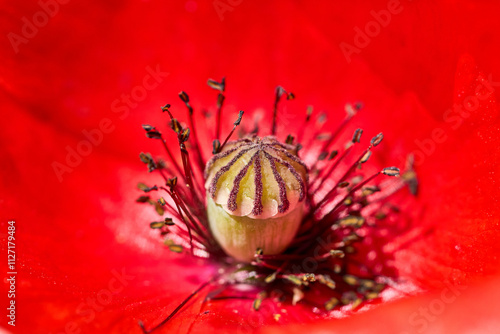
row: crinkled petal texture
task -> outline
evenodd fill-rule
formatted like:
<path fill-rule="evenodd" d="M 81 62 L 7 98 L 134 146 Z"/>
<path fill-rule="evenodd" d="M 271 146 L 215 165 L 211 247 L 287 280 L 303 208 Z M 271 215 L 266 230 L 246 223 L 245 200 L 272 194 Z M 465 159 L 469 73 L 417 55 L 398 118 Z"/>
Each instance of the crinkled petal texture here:
<path fill-rule="evenodd" d="M 267 129 L 274 87 L 279 84 L 296 93 L 298 99 L 286 103 L 280 111 L 278 128 L 281 136 L 297 131 L 307 105 L 326 111 L 332 124 L 339 124 L 344 103 L 360 100 L 365 106 L 351 126 L 364 128 L 368 138 L 382 131 L 386 138 L 372 159 L 381 166 L 403 166 L 407 153 L 413 153 L 420 185 L 419 196 L 408 201 L 400 217 L 405 233 L 386 227 L 383 248 L 399 273 L 399 280 L 434 292 L 376 308 L 356 317 L 325 320 L 300 303 L 294 307 L 265 301 L 260 312 L 251 311 L 252 299 L 228 299 L 205 302 L 206 289 L 165 326 L 162 332 L 199 333 L 294 332 L 380 332 L 388 326 L 407 333 L 430 331 L 494 333 L 498 325 L 498 280 L 486 281 L 486 276 L 498 273 L 500 249 L 499 217 L 499 118 L 496 99 L 500 85 L 499 45 L 497 3 L 469 1 L 385 1 L 340 3 L 328 1 L 318 3 L 277 1 L 261 4 L 244 1 L 189 1 L 169 2 L 147 1 L 3 3 L 0 77 L 2 114 L 0 133 L 0 191 L 2 239 L 7 231 L 7 220 L 16 221 L 16 327 L 9 326 L 4 315 L 0 324 L 10 331 L 24 333 L 140 333 L 137 320 L 156 325 L 193 290 L 212 276 L 217 268 L 189 257 L 168 252 L 147 224 L 156 218 L 150 209 L 135 204 L 137 182 L 151 180 L 136 157 L 141 150 L 160 155 L 160 147 L 145 138 L 139 124 L 165 125 L 166 120 L 157 107 L 168 102 L 181 119 L 186 115 L 176 93 L 181 89 L 188 92 L 199 116 L 204 107 L 214 112 L 216 93 L 205 86 L 205 79 L 227 77 L 227 105 L 224 110 L 226 134 L 240 109 L 247 111 L 243 119 L 253 125 L 253 112 L 265 110 L 262 127 Z M 209 157 L 211 137 L 201 140 Z M 6 261 L 2 261 L 2 272 L 7 273 Z M 176 138 L 169 133 L 173 149 Z M 292 327 L 299 323 L 307 323 L 307 327 Z"/>

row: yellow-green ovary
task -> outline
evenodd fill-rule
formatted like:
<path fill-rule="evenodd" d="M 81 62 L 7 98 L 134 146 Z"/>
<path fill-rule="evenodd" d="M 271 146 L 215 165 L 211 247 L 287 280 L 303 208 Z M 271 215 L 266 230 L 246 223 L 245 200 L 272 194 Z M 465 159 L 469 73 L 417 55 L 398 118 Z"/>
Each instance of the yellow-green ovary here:
<path fill-rule="evenodd" d="M 236 143 L 232 142 L 228 143 L 226 150 L 213 157 L 206 169 L 207 211 L 210 230 L 216 240 L 226 253 L 239 261 L 248 262 L 253 260 L 257 249 L 261 249 L 265 255 L 272 255 L 281 253 L 289 246 L 298 231 L 305 209 L 306 167 L 296 155 L 296 151 L 292 146 L 279 143 L 275 138 L 269 137 L 259 138 L 254 136 L 250 141 Z"/>
<path fill-rule="evenodd" d="M 302 218 L 304 206 L 304 201 L 297 204 L 293 210 L 280 217 L 263 219 L 255 219 L 244 216 L 235 216 L 228 213 L 219 205 L 215 203 L 210 196 L 207 196 L 207 210 L 211 231 L 214 237 L 227 254 L 240 261 L 247 262 L 252 261 L 257 249 L 261 248 L 264 254 L 278 254 L 284 251 L 290 243 L 296 234 Z"/>

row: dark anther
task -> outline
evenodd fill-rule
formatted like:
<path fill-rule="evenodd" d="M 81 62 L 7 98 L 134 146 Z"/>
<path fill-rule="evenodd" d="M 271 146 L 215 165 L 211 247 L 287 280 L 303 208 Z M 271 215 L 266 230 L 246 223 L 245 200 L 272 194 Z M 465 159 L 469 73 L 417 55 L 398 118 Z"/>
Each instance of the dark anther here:
<path fill-rule="evenodd" d="M 148 138 L 157 139 L 162 139 L 162 136 L 160 132 L 156 130 L 146 131 L 146 135 Z"/>
<path fill-rule="evenodd" d="M 136 202 L 141 203 L 145 203 L 149 201 L 150 200 L 150 196 L 144 195 L 141 196 L 136 199 Z"/>
<path fill-rule="evenodd" d="M 326 151 L 322 151 L 324 152 L 321 152 L 318 158 L 319 161 L 325 160 L 328 155 L 328 152 Z"/>
<path fill-rule="evenodd" d="M 157 169 L 158 167 L 158 166 L 154 160 L 151 160 L 148 164 L 148 172 L 151 172 Z"/>
<path fill-rule="evenodd" d="M 182 131 L 182 127 L 178 120 L 174 118 L 173 118 L 170 123 L 170 128 L 171 126 L 172 130 L 178 134 Z"/>
<path fill-rule="evenodd" d="M 223 78 L 221 82 L 218 82 L 212 79 L 208 79 L 207 83 L 209 87 L 210 87 L 221 92 L 224 92 L 225 88 L 225 78 Z"/>
<path fill-rule="evenodd" d="M 212 153 L 215 154 L 219 153 L 220 152 L 221 144 L 219 140 L 217 139 L 216 138 L 213 142 L 213 149 Z"/>
<path fill-rule="evenodd" d="M 139 156 L 141 160 L 143 163 L 148 164 L 152 159 L 153 161 L 151 154 L 149 153 L 145 153 L 141 152 Z"/>
<path fill-rule="evenodd" d="M 176 186 L 177 182 L 177 177 L 173 177 L 168 179 L 166 184 L 168 184 L 166 185 L 172 188 Z"/>
<path fill-rule="evenodd" d="M 363 130 L 358 128 L 359 129 L 356 129 L 353 135 L 352 142 L 355 143 L 359 143 L 361 138 L 361 136 L 363 132 Z"/>
<path fill-rule="evenodd" d="M 216 122 L 215 137 L 216 139 L 220 139 L 220 135 L 221 119 L 222 109 L 225 98 L 224 94 L 225 88 L 225 78 L 223 77 L 221 81 L 221 82 L 216 81 L 210 78 L 207 82 L 208 86 L 218 91 L 219 91 L 219 93 L 217 99 L 217 105 Z"/>
<path fill-rule="evenodd" d="M 361 158 L 360 163 L 364 163 L 368 161 L 368 160 L 371 156 L 372 152 L 370 151 L 369 151 Z"/>
<path fill-rule="evenodd" d="M 188 140 L 190 133 L 190 129 L 188 128 L 186 128 L 182 130 L 178 135 L 179 142 L 182 143 L 186 142 Z"/>
<path fill-rule="evenodd" d="M 140 158 L 142 162 L 148 165 L 148 169 L 150 173 L 151 172 L 159 167 L 157 165 L 156 163 L 152 157 L 150 153 L 145 153 L 141 152 L 140 154 Z"/>
<path fill-rule="evenodd" d="M 234 123 L 235 127 L 236 126 L 240 125 L 244 111 L 242 110 L 240 110 L 239 113 L 237 120 Z"/>
<path fill-rule="evenodd" d="M 279 86 L 277 86 L 275 90 L 275 93 L 277 98 L 281 98 L 284 93 L 286 93 L 286 92 L 283 87 Z"/>
<path fill-rule="evenodd" d="M 338 151 L 337 150 L 333 150 L 335 151 L 332 151 L 330 155 L 328 160 L 332 160 L 333 159 L 338 155 Z"/>
<path fill-rule="evenodd" d="M 239 126 L 241 122 L 244 111 L 240 109 L 239 114 L 237 119 L 234 123 L 234 124 L 233 128 L 221 146 L 219 150 L 220 151 L 222 150 L 234 132 L 237 126 Z"/>
<path fill-rule="evenodd" d="M 176 224 L 174 223 L 172 218 L 167 218 L 169 217 L 165 218 L 164 223 L 165 225 L 169 226 L 173 226 Z"/>
<path fill-rule="evenodd" d="M 149 187 L 146 185 L 142 183 L 139 183 L 138 186 L 138 188 L 146 193 L 153 191 L 159 190 L 158 189 L 158 187 L 156 185 L 151 187 Z"/>
<path fill-rule="evenodd" d="M 172 112 L 171 114 L 170 109 L 171 105 L 169 104 L 164 105 L 166 106 L 161 107 L 162 111 L 162 112 L 166 112 L 168 113 L 170 118 L 172 119 L 173 117 Z"/>
<path fill-rule="evenodd" d="M 400 171 L 399 168 L 395 167 L 387 167 L 382 170 L 382 173 L 389 176 L 398 176 L 400 175 Z"/>
<path fill-rule="evenodd" d="M 189 103 L 189 96 L 183 91 L 182 90 L 179 94 L 180 99 L 185 103 Z"/>
<path fill-rule="evenodd" d="M 161 221 L 159 222 L 151 222 L 150 224 L 150 228 L 153 229 L 160 229 L 165 226 L 165 223 Z"/>
<path fill-rule="evenodd" d="M 373 137 L 371 141 L 371 145 L 376 146 L 380 144 L 383 139 L 383 133 L 379 133 L 377 136 Z"/>

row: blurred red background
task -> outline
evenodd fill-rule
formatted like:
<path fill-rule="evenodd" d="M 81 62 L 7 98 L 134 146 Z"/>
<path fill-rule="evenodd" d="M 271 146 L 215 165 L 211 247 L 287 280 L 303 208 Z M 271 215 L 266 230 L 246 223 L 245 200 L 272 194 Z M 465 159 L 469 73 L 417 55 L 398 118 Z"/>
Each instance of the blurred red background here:
<path fill-rule="evenodd" d="M 214 109 L 216 94 L 206 86 L 206 79 L 227 77 L 227 115 L 242 110 L 271 109 L 275 85 L 281 85 L 298 95 L 287 107 L 289 115 L 302 115 L 307 105 L 326 111 L 332 120 L 340 119 L 345 102 L 362 100 L 367 107 L 355 120 L 370 135 L 384 131 L 386 152 L 377 158 L 384 164 L 399 165 L 408 152 L 420 152 L 423 157 L 417 169 L 421 183 L 419 202 L 410 214 L 417 236 L 422 226 L 432 227 L 433 233 L 406 247 L 395 258 L 397 269 L 419 287 L 440 294 L 445 279 L 472 286 L 498 271 L 499 254 L 498 163 L 500 156 L 497 141 L 499 131 L 497 105 L 500 70 L 499 4 L 492 1 L 362 1 L 338 2 L 218 0 L 212 1 L 75 1 L 4 2 L 1 10 L 0 71 L 2 119 L 0 133 L 0 197 L 2 238 L 6 237 L 7 221 L 16 220 L 17 280 L 17 325 L 13 330 L 2 315 L 2 327 L 21 333 L 80 333 L 138 332 L 137 319 L 159 321 L 213 269 L 165 250 L 147 227 L 151 212 L 135 204 L 136 183 L 147 178 L 137 154 L 142 151 L 160 152 L 144 135 L 141 124 L 167 125 L 158 107 L 169 102 L 181 115 L 185 111 L 176 94 L 181 90 L 188 92 L 198 113 L 204 108 Z M 169 331 L 200 332 L 208 330 L 252 332 L 263 325 L 276 324 L 272 316 L 235 314 L 231 309 L 247 310 L 247 302 L 201 306 L 201 299 L 174 320 Z M 484 303 L 490 306 L 481 314 L 468 314 L 471 305 L 462 301 L 446 310 L 448 316 L 428 322 L 427 330 L 444 328 L 461 318 L 463 331 L 477 328 L 476 319 L 482 315 L 493 328 L 496 300 Z M 446 119 L 447 111 L 470 97 L 479 96 L 474 87 L 489 80 L 493 91 L 454 129 Z M 408 299 L 401 313 L 392 305 L 375 309 L 397 328 L 411 333 L 422 331 L 406 319 L 425 301 Z M 131 277 L 108 303 L 97 305 L 93 313 L 87 308 L 122 268 Z M 95 142 L 80 159 L 68 160 L 70 150 L 84 150 L 85 133 L 95 133 Z M 284 323 L 319 321 L 305 310 L 294 317 L 282 317 Z M 334 321 L 317 323 L 312 329 L 349 328 L 349 322 Z M 425 146 L 436 128 L 444 129 L 447 140 Z M 492 299 L 493 294 L 472 289 L 467 291 Z M 385 330 L 381 324 L 373 324 L 372 332 Z M 2 308 L 8 304 L 2 291 Z M 491 282 L 487 289 L 499 289 Z"/>

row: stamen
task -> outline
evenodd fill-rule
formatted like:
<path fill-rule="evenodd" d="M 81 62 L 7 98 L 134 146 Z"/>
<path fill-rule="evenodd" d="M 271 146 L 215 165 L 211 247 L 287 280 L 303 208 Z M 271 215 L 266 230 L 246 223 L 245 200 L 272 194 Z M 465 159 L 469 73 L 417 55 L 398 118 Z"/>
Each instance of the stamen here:
<path fill-rule="evenodd" d="M 153 191 L 157 191 L 158 189 L 159 188 L 155 185 L 151 187 L 149 187 L 145 184 L 143 183 L 139 183 L 137 187 L 141 190 L 145 192 L 146 193 Z"/>
<path fill-rule="evenodd" d="M 286 94 L 287 98 L 287 100 L 290 100 L 295 98 L 294 94 L 286 91 L 283 87 L 279 86 L 277 86 L 275 90 L 275 99 L 273 111 L 272 127 L 271 134 L 273 137 L 276 133 L 277 118 L 277 114 L 278 106 L 282 96 Z"/>
<path fill-rule="evenodd" d="M 220 153 L 221 144 L 219 140 L 217 139 L 216 138 L 213 142 L 213 149 L 212 154 L 214 154 L 214 155 L 218 153 L 219 151 Z"/>
<path fill-rule="evenodd" d="M 372 153 L 373 152 L 369 151 L 360 159 L 360 164 L 366 163 L 370 157 L 371 157 Z"/>
<path fill-rule="evenodd" d="M 320 151 L 321 152 L 328 151 L 329 147 L 337 138 L 340 135 L 352 118 L 352 117 L 356 115 L 362 107 L 361 103 L 357 103 L 353 105 L 351 104 L 346 104 L 345 108 L 346 114 L 346 116 L 343 121 L 338 127 L 331 135 L 329 139 L 324 143 Z M 312 168 L 313 170 L 316 166 L 316 163 L 315 163 Z M 360 133 L 359 136 L 361 135 Z"/>
<path fill-rule="evenodd" d="M 371 139 L 371 145 L 375 147 L 376 146 L 380 144 L 382 142 L 383 138 L 383 133 L 379 133 L 379 134 Z"/>
<path fill-rule="evenodd" d="M 196 152 L 197 160 L 198 165 L 200 170 L 203 170 L 205 164 L 198 139 L 193 115 L 194 113 L 193 109 L 189 102 L 189 96 L 183 91 L 179 92 L 179 96 L 181 99 L 185 104 L 188 110 L 189 121 L 190 123 L 190 128 L 192 129 L 193 147 L 194 151 Z"/>
<path fill-rule="evenodd" d="M 395 167 L 387 167 L 382 170 L 382 173 L 389 176 L 398 176 L 400 175 L 400 171 L 399 168 Z"/>
<path fill-rule="evenodd" d="M 153 229 L 160 229 L 164 227 L 165 226 L 164 222 L 154 222 L 150 223 L 150 228 Z"/>
<path fill-rule="evenodd" d="M 183 215 L 181 210 L 180 205 L 181 200 L 174 191 L 173 192 L 174 187 L 171 187 L 170 191 L 167 191 L 171 197 L 175 204 L 177 208 L 177 210 L 183 222 L 187 229 L 189 237 L 190 250 L 192 255 L 194 254 L 193 239 L 193 238 L 190 225 L 186 220 Z"/>
<path fill-rule="evenodd" d="M 164 105 L 166 106 L 161 107 L 162 112 L 167 112 L 169 115 L 170 119 L 174 118 L 173 117 L 172 112 L 171 114 L 170 109 L 171 105 L 169 104 Z"/>
<path fill-rule="evenodd" d="M 187 228 L 194 228 L 198 235 L 199 235 L 206 240 L 210 240 L 205 232 L 208 228 L 206 223 L 201 217 L 196 221 L 188 209 L 185 202 L 176 190 L 177 178 L 175 177 L 171 179 L 168 179 L 166 183 L 169 189 L 162 187 L 160 188 L 167 192 L 174 202 L 178 210 L 173 209 L 164 199 L 161 198 L 157 201 L 162 205 L 166 204 L 170 208 L 173 213 L 177 215 L 180 220 L 183 221 Z M 183 210 L 188 217 L 190 221 L 186 221 L 182 213 Z M 189 207 L 192 209 L 195 207 L 191 206 Z"/>
<path fill-rule="evenodd" d="M 217 153 L 223 150 L 224 146 L 225 146 L 229 139 L 232 135 L 237 127 L 238 126 L 240 125 L 244 111 L 240 110 L 239 113 L 239 115 L 237 119 L 234 123 L 234 124 L 233 128 L 229 134 L 226 138 L 224 142 Z"/>
<path fill-rule="evenodd" d="M 324 173 L 322 172 L 314 179 L 310 186 L 311 189 L 314 189 L 311 193 L 316 193 L 322 188 L 325 183 L 325 182 L 337 168 L 339 165 L 350 152 L 351 151 L 353 146 L 349 146 L 341 155 Z M 319 182 L 319 186 L 315 189 L 315 185 Z"/>
<path fill-rule="evenodd" d="M 370 182 L 378 176 L 378 175 L 383 174 L 390 176 L 399 176 L 399 169 L 395 167 L 388 167 L 379 172 L 374 174 L 362 182 L 358 184 L 349 191 L 345 196 L 342 201 L 339 202 L 325 217 L 329 217 L 335 213 L 338 208 L 342 205 L 343 201 L 360 189 L 365 185 Z"/>
<path fill-rule="evenodd" d="M 188 128 L 184 129 L 178 120 L 172 117 L 172 115 L 169 110 L 168 112 L 171 117 L 170 127 L 177 135 L 178 140 L 181 153 L 181 158 L 183 165 L 184 169 L 184 173 L 183 177 L 191 193 L 198 203 L 202 203 L 198 193 L 203 193 L 200 185 L 196 183 L 197 189 L 193 181 L 195 177 L 191 165 L 188 152 L 184 143 L 189 139 L 190 133 L 190 129 Z M 186 93 L 182 92 L 179 95 L 183 101 L 187 103 L 190 101 Z"/>
<path fill-rule="evenodd" d="M 166 141 L 163 137 L 162 134 L 153 127 L 148 125 L 143 125 L 143 127 L 146 131 L 146 135 L 150 138 L 156 139 L 160 139 L 166 152 L 175 168 L 177 172 L 181 175 L 183 175 L 183 174 L 179 165 L 176 160 L 173 156 L 171 152 L 166 143 Z"/>
<path fill-rule="evenodd" d="M 256 312 L 257 311 L 260 309 L 263 299 L 264 299 L 268 296 L 267 295 L 266 291 L 261 291 L 263 292 L 258 293 L 256 298 L 253 304 L 253 308 Z"/>
<path fill-rule="evenodd" d="M 190 166 L 189 159 L 189 155 L 183 142 L 180 145 L 182 160 L 184 167 L 187 185 L 189 188 L 194 190 L 193 179 L 192 181 L 193 174 Z"/>
<path fill-rule="evenodd" d="M 341 182 L 344 182 L 347 178 L 355 169 L 359 164 L 365 162 L 369 158 L 371 154 L 370 152 L 371 148 L 379 144 L 380 144 L 384 134 L 380 133 L 372 139 L 369 146 L 356 161 L 348 170 L 340 180 L 323 198 L 319 203 L 314 206 L 314 211 L 315 211 L 328 201 L 336 192 Z M 354 133 L 352 141 L 352 144 L 359 143 L 362 132 L 362 129 L 357 129 Z M 349 146 L 344 152 L 345 153 L 353 146 Z M 340 158 L 336 163 L 337 165 L 340 161 Z M 325 177 L 321 178 L 324 182 Z M 333 172 L 333 169 L 328 170 Z M 399 174 L 399 168 L 398 171 Z"/>
<path fill-rule="evenodd" d="M 192 170 L 188 152 L 184 143 L 189 139 L 190 132 L 189 128 L 183 129 L 180 124 L 176 119 L 172 119 L 171 125 L 172 129 L 176 132 L 178 136 L 179 146 L 181 154 L 181 158 L 184 169 L 184 178 L 186 182 L 187 186 L 191 191 L 192 195 L 196 198 L 198 202 L 202 202 L 201 201 L 196 191 L 200 189 L 195 188 L 193 180 L 194 179 L 194 175 Z"/>
<path fill-rule="evenodd" d="M 246 261 L 246 265 L 237 265 L 228 280 L 218 282 L 225 287 L 256 280 L 262 288 L 251 305 L 257 312 L 270 291 L 275 287 L 291 297 L 293 305 L 303 300 L 315 306 L 323 305 L 328 312 L 339 305 L 349 305 L 353 311 L 364 302 L 378 298 L 385 285 L 374 281 L 377 275 L 351 254 L 357 253 L 357 245 L 378 218 L 396 214 L 396 208 L 386 200 L 407 184 L 411 193 L 416 193 L 418 184 L 410 155 L 405 170 L 402 174 L 397 167 L 387 167 L 366 178 L 360 168 L 371 159 L 372 149 L 383 141 L 383 133 L 376 135 L 354 161 L 338 172 L 339 166 L 346 161 L 354 146 L 361 141 L 362 129 L 357 129 L 341 153 L 331 147 L 352 118 L 361 108 L 361 104 L 347 104 L 345 108 L 346 116 L 333 133 L 325 130 L 326 118 L 324 114 L 319 115 L 317 124 L 310 124 L 313 108 L 308 106 L 303 124 L 296 134 L 289 134 L 284 142 L 276 140 L 279 104 L 284 94 L 289 100 L 295 97 L 278 85 L 275 91 L 271 136 L 259 138 L 254 134 L 248 137 L 240 126 L 240 139 L 229 141 L 242 119 L 244 111 L 240 111 L 234 126 L 223 142 L 220 137 L 222 108 L 225 98 L 225 78 L 220 82 L 210 79 L 206 84 L 218 92 L 213 157 L 205 164 L 195 128 L 194 113 L 187 94 L 182 91 L 178 95 L 189 111 L 189 128 L 185 128 L 172 114 L 168 104 L 161 108 L 170 115 L 170 126 L 176 133 L 179 144 L 182 166 L 173 157 L 162 134 L 153 126 L 142 125 L 148 137 L 161 140 L 173 166 L 168 167 L 163 161 L 154 159 L 149 153 L 141 153 L 140 158 L 150 172 L 157 171 L 165 181 L 165 186 L 139 184 L 138 188 L 145 193 L 136 201 L 153 205 L 161 219 L 149 223 L 149 227 L 158 231 L 171 251 L 182 252 L 188 247 L 192 255 L 209 257 L 232 267 L 232 262 L 224 260 L 229 256 L 234 257 L 233 261 Z M 254 219 L 263 225 L 270 219 L 266 206 L 269 198 L 278 200 L 277 212 L 282 214 L 290 211 L 286 224 L 295 219 L 291 243 L 286 242 L 286 250 L 271 250 L 270 245 L 262 245 L 253 252 L 256 247 L 252 243 L 245 255 L 239 256 L 240 249 L 232 250 L 213 231 L 213 221 L 220 222 L 219 216 L 206 208 L 202 196 L 210 196 L 208 200 L 237 222 L 242 204 L 238 201 L 243 190 L 247 191 L 254 186 L 253 203 L 252 211 L 242 210 L 244 219 Z M 317 158 L 309 167 L 297 156 L 305 137 L 306 149 L 316 141 L 319 149 Z M 140 321 L 141 328 L 145 334 L 155 330 L 172 318 L 185 304 L 205 287 L 215 281 L 215 277 L 203 284 L 189 296 L 160 324 L 148 331 Z M 304 261 L 313 259 L 317 267 L 309 272 L 301 268 Z M 171 198 L 168 202 L 161 196 L 157 201 L 151 197 L 157 191 L 165 191 Z M 375 183 L 375 178 L 382 174 L 401 178 L 393 181 L 383 180 Z M 188 147 L 195 149 L 195 164 L 191 165 Z M 300 210 L 291 210 L 298 198 L 301 203 Z M 315 300 L 320 293 L 328 291 L 328 297 Z M 304 132 L 312 126 L 316 132 L 312 136 Z M 332 185 L 331 176 L 335 177 L 335 185 L 327 191 L 320 191 Z M 219 200 L 224 199 L 224 204 L 211 202 L 210 198 Z M 191 136 L 192 146 L 185 144 Z M 313 179 L 309 183 L 308 174 L 313 174 Z M 200 184 L 204 177 L 206 189 Z M 323 251 L 316 250 L 320 242 Z M 225 230 L 223 224 L 217 233 Z M 178 185 L 176 174 L 181 178 Z M 166 212 L 170 217 L 163 218 Z"/>
<path fill-rule="evenodd" d="M 218 279 L 218 276 L 216 276 L 202 284 L 194 291 L 182 302 L 174 309 L 170 315 L 157 325 L 150 329 L 146 329 L 144 324 L 141 320 L 138 323 L 143 332 L 143 333 L 148 334 L 160 328 L 165 324 L 172 318 L 195 296 L 202 290 L 207 286 L 211 284 L 217 279 Z"/>
<path fill-rule="evenodd" d="M 363 132 L 363 130 L 358 128 L 357 131 L 356 129 L 353 135 L 352 142 L 355 143 L 359 143 L 360 141 L 361 136 Z"/>
<path fill-rule="evenodd" d="M 221 117 L 223 104 L 225 99 L 224 93 L 225 89 L 225 77 L 223 77 L 220 83 L 212 79 L 209 79 L 207 83 L 210 87 L 214 89 L 219 91 L 219 93 L 217 99 L 217 105 L 216 128 L 215 137 L 218 141 L 220 139 Z"/>
<path fill-rule="evenodd" d="M 355 216 L 349 216 L 344 218 L 343 218 L 337 223 L 342 226 L 352 226 L 358 228 L 362 226 L 364 224 L 365 220 L 363 217 Z"/>

